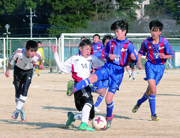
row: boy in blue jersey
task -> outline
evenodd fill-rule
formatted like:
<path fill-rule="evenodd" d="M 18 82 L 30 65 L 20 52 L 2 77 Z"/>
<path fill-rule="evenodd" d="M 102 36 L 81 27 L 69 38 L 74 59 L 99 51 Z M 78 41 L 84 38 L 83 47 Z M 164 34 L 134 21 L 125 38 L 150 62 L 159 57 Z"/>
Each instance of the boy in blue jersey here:
<path fill-rule="evenodd" d="M 106 81 L 98 81 L 92 84 L 94 85 L 91 87 L 91 91 L 99 94 L 99 95 L 94 105 L 94 108 L 95 112 L 100 112 L 100 109 L 99 111 L 98 107 L 104 98 L 104 96 L 105 96 L 108 85 L 108 80 L 104 80 Z M 104 51 L 107 43 L 112 39 L 113 39 L 113 36 L 108 34 L 104 36 L 102 40 L 102 42 L 104 46 L 105 47 L 94 54 L 95 56 L 101 59 L 105 59 L 104 55 Z"/>
<path fill-rule="evenodd" d="M 95 34 L 94 36 L 93 34 L 93 43 L 91 53 L 93 56 L 98 50 L 99 52 L 99 50 L 104 48 L 103 44 L 100 42 L 100 38 L 99 34 Z"/>
<path fill-rule="evenodd" d="M 142 55 L 146 55 L 147 59 L 147 61 L 145 64 L 145 68 L 146 76 L 145 80 L 149 81 L 148 82 L 148 86 L 146 91 L 142 97 L 142 98 L 137 101 L 137 103 L 132 110 L 133 113 L 136 113 L 140 107 L 140 105 L 148 99 L 149 99 L 149 103 L 151 112 L 151 117 L 153 121 L 155 121 L 159 120 L 159 118 L 156 114 L 155 110 L 156 106 L 156 87 L 163 75 L 165 67 L 165 65 L 164 65 L 167 59 L 169 59 L 174 58 L 174 54 L 168 41 L 159 35 L 161 34 L 163 29 L 163 25 L 160 21 L 156 20 L 154 20 L 149 23 L 149 28 L 151 32 L 151 37 L 143 41 L 141 45 L 141 48 L 138 53 L 138 68 L 141 69 L 142 69 L 142 64 L 140 63 L 141 57 Z"/>
<path fill-rule="evenodd" d="M 107 129 L 111 126 L 111 123 L 113 118 L 113 114 L 112 114 L 114 106 L 113 99 L 114 95 L 119 87 L 122 81 L 124 72 L 124 66 L 127 65 L 128 61 L 132 58 L 135 62 L 137 61 L 137 57 L 134 51 L 134 47 L 125 36 L 128 32 L 128 24 L 125 20 L 121 20 L 114 22 L 111 26 L 111 30 L 113 30 L 115 34 L 116 38 L 109 41 L 106 46 L 105 51 L 105 56 L 107 60 L 107 62 L 104 66 L 89 77 L 81 81 L 76 84 L 74 90 L 71 91 L 71 93 L 67 93 L 70 97 L 73 93 L 85 87 L 94 82 L 102 80 L 108 80 L 108 86 L 109 88 L 106 97 L 107 112 L 106 116 L 107 124 L 106 130 Z"/>

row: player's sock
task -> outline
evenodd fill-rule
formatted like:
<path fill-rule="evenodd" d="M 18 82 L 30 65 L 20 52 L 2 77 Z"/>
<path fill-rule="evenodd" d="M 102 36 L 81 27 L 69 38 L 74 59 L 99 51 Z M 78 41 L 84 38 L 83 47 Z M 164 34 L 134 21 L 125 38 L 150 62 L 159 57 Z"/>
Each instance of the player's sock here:
<path fill-rule="evenodd" d="M 39 72 L 38 71 L 37 67 L 35 70 L 35 73 Z"/>
<path fill-rule="evenodd" d="M 131 74 L 131 73 L 130 69 L 127 71 L 130 76 Z"/>
<path fill-rule="evenodd" d="M 74 119 L 77 120 L 81 120 L 82 118 L 82 113 L 77 113 L 75 114 L 74 115 Z"/>
<path fill-rule="evenodd" d="M 91 87 L 91 92 L 96 93 L 97 93 L 96 89 L 97 91 L 97 87 L 91 86 L 90 89 Z"/>
<path fill-rule="evenodd" d="M 135 78 L 135 71 L 133 71 L 132 74 L 133 78 Z"/>
<path fill-rule="evenodd" d="M 85 103 L 85 104 L 82 110 L 82 117 L 81 122 L 87 123 L 88 124 L 89 117 L 90 111 L 92 107 L 93 106 L 89 103 Z"/>
<path fill-rule="evenodd" d="M 93 105 L 96 107 L 100 106 L 99 105 L 102 101 L 104 97 L 105 96 L 99 95 L 95 104 Z"/>
<path fill-rule="evenodd" d="M 138 100 L 139 101 L 136 103 L 141 104 L 144 102 L 149 98 L 146 94 L 146 92 L 145 92 L 142 98 Z"/>
<path fill-rule="evenodd" d="M 107 116 L 105 117 L 112 117 L 112 114 L 114 106 L 113 100 L 110 104 L 106 104 L 107 106 Z"/>
<path fill-rule="evenodd" d="M 87 78 L 86 79 L 79 81 L 75 86 L 75 92 L 81 89 L 86 87 L 90 84 L 90 80 Z"/>
<path fill-rule="evenodd" d="M 156 104 L 156 95 L 153 95 L 149 94 L 149 103 L 151 112 L 151 116 L 155 114 Z"/>
<path fill-rule="evenodd" d="M 38 75 L 40 75 L 40 70 L 41 72 L 40 68 L 38 71 Z"/>
<path fill-rule="evenodd" d="M 21 109 L 23 106 L 27 98 L 27 96 L 24 96 L 20 95 L 20 97 L 16 107 L 18 110 L 22 110 Z"/>
<path fill-rule="evenodd" d="M 17 106 L 17 104 L 19 100 L 20 99 L 15 96 L 15 100 L 16 104 Z"/>

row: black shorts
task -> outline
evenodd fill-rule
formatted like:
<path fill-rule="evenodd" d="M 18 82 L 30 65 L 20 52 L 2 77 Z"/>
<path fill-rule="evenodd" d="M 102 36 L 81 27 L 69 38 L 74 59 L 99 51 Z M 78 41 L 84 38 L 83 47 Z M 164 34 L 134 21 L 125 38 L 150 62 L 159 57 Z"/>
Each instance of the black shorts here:
<path fill-rule="evenodd" d="M 131 69 L 135 69 L 136 66 L 133 62 L 129 62 L 128 65 L 129 65 Z"/>
<path fill-rule="evenodd" d="M 82 90 L 80 90 L 74 93 L 74 99 L 76 108 L 78 111 L 82 111 L 83 107 L 84 107 L 85 103 L 89 103 L 93 106 L 92 107 L 90 111 L 90 115 L 89 118 L 92 119 L 94 118 L 95 114 L 94 109 L 93 96 L 91 94 L 91 88 L 88 86 L 84 88 L 83 91 L 86 91 L 87 95 L 85 96 L 83 96 Z"/>
<path fill-rule="evenodd" d="M 33 68 L 28 70 L 24 70 L 20 68 L 15 65 L 14 68 L 14 78 L 13 83 L 15 86 L 16 92 L 16 96 L 19 97 L 19 95 L 27 96 L 27 92 L 29 87 L 32 80 L 33 70 Z"/>

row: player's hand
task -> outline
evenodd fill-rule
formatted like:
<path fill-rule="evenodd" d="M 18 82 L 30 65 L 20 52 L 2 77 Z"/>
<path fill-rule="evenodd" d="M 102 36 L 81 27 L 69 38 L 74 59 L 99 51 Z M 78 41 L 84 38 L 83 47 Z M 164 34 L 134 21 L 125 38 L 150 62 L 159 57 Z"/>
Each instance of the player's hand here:
<path fill-rule="evenodd" d="M 56 53 L 57 51 L 57 46 L 55 45 L 52 47 L 53 53 Z"/>
<path fill-rule="evenodd" d="M 142 70 L 140 69 L 142 69 L 142 64 L 140 62 L 138 65 L 138 69 Z"/>
<path fill-rule="evenodd" d="M 113 54 L 109 54 L 108 57 L 112 60 L 114 60 L 116 57 L 117 56 Z"/>
<path fill-rule="evenodd" d="M 6 77 L 10 77 L 9 74 L 9 70 L 7 70 L 5 74 Z"/>
<path fill-rule="evenodd" d="M 131 52 L 130 56 L 132 60 L 136 60 L 136 58 L 134 54 L 132 53 Z"/>
<path fill-rule="evenodd" d="M 39 66 L 39 67 L 41 70 L 45 67 L 44 66 L 42 62 Z"/>
<path fill-rule="evenodd" d="M 161 59 L 165 59 L 166 57 L 167 56 L 163 53 L 160 53 L 158 54 Z"/>

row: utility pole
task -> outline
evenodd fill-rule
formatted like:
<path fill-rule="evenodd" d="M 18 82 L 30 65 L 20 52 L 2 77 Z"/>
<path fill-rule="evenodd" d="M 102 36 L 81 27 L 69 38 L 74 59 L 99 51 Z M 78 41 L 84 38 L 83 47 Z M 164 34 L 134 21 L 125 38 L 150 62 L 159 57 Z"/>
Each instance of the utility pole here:
<path fill-rule="evenodd" d="M 38 17 L 35 15 L 35 11 L 34 10 L 34 14 L 33 16 L 32 8 L 30 8 L 30 15 L 26 15 L 26 17 L 29 17 L 30 21 L 30 37 L 32 40 L 32 27 L 33 29 L 32 17 Z"/>

